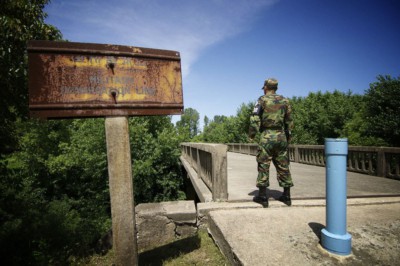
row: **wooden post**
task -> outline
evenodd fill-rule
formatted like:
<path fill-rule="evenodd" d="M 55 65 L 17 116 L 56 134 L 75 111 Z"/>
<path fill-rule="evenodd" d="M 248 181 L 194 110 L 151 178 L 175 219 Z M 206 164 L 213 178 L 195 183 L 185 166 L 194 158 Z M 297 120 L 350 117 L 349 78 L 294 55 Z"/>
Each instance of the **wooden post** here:
<path fill-rule="evenodd" d="M 113 240 L 113 246 L 116 256 L 116 266 L 125 266 L 138 265 L 137 245 L 136 241 L 135 222 L 134 197 L 133 189 L 131 159 L 129 138 L 128 117 L 106 117 L 105 122 L 105 126 L 107 147 L 108 167 L 111 205 Z"/>

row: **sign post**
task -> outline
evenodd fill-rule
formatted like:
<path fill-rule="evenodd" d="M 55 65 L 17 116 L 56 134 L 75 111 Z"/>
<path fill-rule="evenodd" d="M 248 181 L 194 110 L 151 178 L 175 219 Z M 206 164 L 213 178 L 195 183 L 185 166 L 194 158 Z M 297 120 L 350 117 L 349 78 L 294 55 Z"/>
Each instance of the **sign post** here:
<path fill-rule="evenodd" d="M 135 220 L 134 201 L 132 175 L 131 158 L 129 135 L 128 121 L 127 117 L 107 117 L 105 120 L 105 125 L 107 149 L 108 166 L 112 221 L 113 245 L 116 256 L 116 265 L 138 265 L 137 254 L 137 248 L 135 226 Z"/>
<path fill-rule="evenodd" d="M 85 117 L 105 117 L 105 125 L 111 205 L 113 238 L 113 245 L 116 256 L 116 265 L 138 265 L 138 259 L 135 226 L 134 189 L 132 178 L 131 154 L 129 139 L 128 117 L 142 115 L 160 115 L 181 114 L 183 109 L 183 102 L 180 57 L 179 52 L 163 50 L 113 45 L 42 41 L 29 41 L 28 46 L 29 72 L 29 107 L 31 117 L 50 119 Z"/>

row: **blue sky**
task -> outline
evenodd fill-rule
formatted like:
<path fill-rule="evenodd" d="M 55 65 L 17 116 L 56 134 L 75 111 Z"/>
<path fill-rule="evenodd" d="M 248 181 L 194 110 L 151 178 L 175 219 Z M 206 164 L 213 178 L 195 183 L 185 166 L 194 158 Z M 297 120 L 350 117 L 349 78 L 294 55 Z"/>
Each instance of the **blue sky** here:
<path fill-rule="evenodd" d="M 216 115 L 235 115 L 241 104 L 255 101 L 262 93 L 261 88 L 265 79 L 272 76 L 279 80 L 279 93 L 288 97 L 299 96 L 307 96 L 310 92 L 339 90 L 345 92 L 351 91 L 355 94 L 363 94 L 380 74 L 400 77 L 400 3 L 396 0 L 213 0 L 114 0 L 53 0 L 45 9 L 48 14 L 46 22 L 55 26 L 62 32 L 64 38 L 70 41 L 125 45 L 173 50 L 181 52 L 184 102 L 185 108 L 195 108 L 200 114 L 202 123 L 205 114 L 211 119 Z M 174 116 L 174 121 L 179 120 L 179 116 Z"/>

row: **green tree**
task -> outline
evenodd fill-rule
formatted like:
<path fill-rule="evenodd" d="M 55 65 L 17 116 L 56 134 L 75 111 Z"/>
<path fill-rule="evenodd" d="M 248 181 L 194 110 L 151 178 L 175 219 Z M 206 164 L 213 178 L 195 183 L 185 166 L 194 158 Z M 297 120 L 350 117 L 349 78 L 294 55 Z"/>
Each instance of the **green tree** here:
<path fill-rule="evenodd" d="M 61 39 L 61 33 L 51 25 L 44 23 L 45 13 L 42 8 L 49 2 L 45 0 L 30 1 L 26 0 L 2 0 L 0 11 L 0 142 L 0 253 L 1 263 L 5 265 L 19 265 L 40 263 L 40 250 L 44 245 L 39 236 L 43 234 L 44 224 L 43 218 L 48 210 L 46 202 L 46 190 L 37 186 L 38 182 L 36 176 L 43 176 L 43 149 L 54 144 L 45 137 L 43 142 L 32 151 L 29 158 L 16 156 L 13 152 L 29 147 L 36 141 L 30 138 L 19 139 L 23 128 L 27 129 L 33 138 L 46 131 L 47 127 L 30 129 L 27 125 L 31 122 L 26 122 L 28 111 L 27 68 L 27 61 L 26 42 L 33 39 L 50 40 Z M 21 146 L 22 142 L 26 146 Z"/>
<path fill-rule="evenodd" d="M 209 119 L 206 115 L 204 118 L 204 126 L 207 127 L 209 123 Z"/>
<path fill-rule="evenodd" d="M 300 98 L 294 97 L 291 101 L 293 108 L 293 117 L 295 125 L 292 141 L 295 144 L 324 144 L 324 138 L 332 138 L 343 137 L 343 129 L 347 122 L 350 121 L 360 108 L 361 106 L 361 97 L 357 95 L 352 95 L 352 92 L 343 93 L 336 90 L 333 93 L 329 92 L 324 93 L 320 92 L 314 93 L 310 93 L 306 98 L 298 97 Z"/>
<path fill-rule="evenodd" d="M 215 115 L 212 122 L 219 124 L 221 124 L 225 122 L 227 122 L 225 121 L 229 118 L 223 115 Z"/>
<path fill-rule="evenodd" d="M 384 76 L 381 75 L 377 77 L 378 81 L 371 84 L 369 89 L 365 92 L 365 106 L 363 118 L 366 122 L 367 126 L 365 129 L 365 135 L 371 137 L 380 137 L 386 141 L 391 146 L 399 147 L 400 145 L 400 77 L 396 79 L 388 75 Z"/>
<path fill-rule="evenodd" d="M 213 143 L 226 143 L 228 137 L 228 133 L 225 128 L 225 124 L 228 119 L 228 117 L 224 116 L 214 116 L 214 119 L 211 120 L 207 126 L 204 126 L 202 134 L 199 136 L 199 140 L 204 142 Z"/>
<path fill-rule="evenodd" d="M 249 124 L 249 120 L 250 114 L 255 104 L 250 103 L 248 104 L 242 104 L 237 110 L 236 116 L 227 117 L 223 115 L 218 115 L 214 116 L 213 120 L 208 123 L 204 128 L 203 132 L 202 132 L 197 140 L 212 143 L 240 143 L 247 142 L 247 138 Z"/>
<path fill-rule="evenodd" d="M 204 128 L 203 132 L 199 138 L 202 141 L 210 143 L 227 143 L 234 138 L 234 130 L 233 132 L 234 124 L 234 118 L 232 117 L 220 116 L 214 116 L 214 119 L 210 122 L 208 126 Z"/>
<path fill-rule="evenodd" d="M 176 124 L 176 125 L 182 134 L 186 134 L 188 139 L 188 140 L 194 138 L 199 132 L 199 119 L 200 115 L 199 115 L 198 111 L 192 108 L 186 108 L 181 116 L 180 122 L 179 120 Z"/>
<path fill-rule="evenodd" d="M 6 260 L 7 264 L 33 264 L 66 263 L 69 257 L 85 255 L 92 250 L 94 242 L 109 229 L 110 223 L 108 186 L 107 181 L 107 170 L 104 133 L 104 119 L 89 119 L 87 120 L 61 121 L 40 121 L 32 120 L 23 122 L 17 127 L 19 151 L 8 157 L 8 174 L 0 180 L 1 203 L 0 208 L 2 215 L 2 230 L 0 236 L 1 258 Z"/>
<path fill-rule="evenodd" d="M 135 204 L 146 202 L 150 202 L 182 199 L 186 198 L 183 192 L 183 181 L 179 159 L 180 153 L 180 148 L 179 144 L 183 141 L 183 137 L 179 135 L 176 129 L 174 128 L 170 117 L 154 116 L 156 117 L 134 117 L 129 120 L 130 126 L 130 137 L 133 166 L 133 171 L 135 191 Z M 158 128 L 153 127 L 154 123 L 158 125 Z"/>
<path fill-rule="evenodd" d="M 80 119 L 60 121 L 45 121 L 31 120 L 22 122 L 18 129 L 18 144 L 19 150 L 7 158 L 9 172 L 0 181 L 0 212 L 1 216 L 0 251 L 3 264 L 67 264 L 70 258 L 86 255 L 92 251 L 96 242 L 110 227 L 110 204 L 108 184 L 107 159 L 104 126 L 104 118 Z M 182 174 L 179 160 L 181 139 L 168 116 L 129 118 L 130 137 L 133 165 L 133 173 L 135 188 L 135 203 L 184 199 Z"/>
<path fill-rule="evenodd" d="M 252 112 L 254 108 L 254 103 L 250 102 L 251 103 L 245 104 L 244 103 L 238 108 L 237 113 L 235 119 L 236 120 L 235 137 L 232 141 L 232 142 L 239 143 L 246 143 L 248 139 L 248 134 L 250 123 L 250 117 Z"/>
<path fill-rule="evenodd" d="M 368 130 L 369 125 L 365 119 L 364 114 L 365 106 L 365 102 L 363 102 L 359 111 L 358 111 L 353 115 L 352 119 L 347 122 L 344 126 L 342 135 L 348 138 L 349 145 L 360 146 L 388 146 L 387 142 L 379 136 L 375 136 L 367 135 L 366 133 Z"/>
<path fill-rule="evenodd" d="M 35 1 L 25 0 L 3 0 L 1 4 L 0 15 L 0 98 L 0 154 L 8 153 L 14 150 L 15 140 L 14 135 L 15 126 L 14 123 L 17 118 L 26 118 L 28 113 L 27 110 L 28 103 L 27 80 L 27 61 L 26 42 L 29 40 L 41 39 L 39 40 L 56 40 L 61 38 L 60 32 L 54 27 L 43 22 L 47 14 L 43 10 L 44 6 L 48 3 L 48 0 L 39 0 Z"/>

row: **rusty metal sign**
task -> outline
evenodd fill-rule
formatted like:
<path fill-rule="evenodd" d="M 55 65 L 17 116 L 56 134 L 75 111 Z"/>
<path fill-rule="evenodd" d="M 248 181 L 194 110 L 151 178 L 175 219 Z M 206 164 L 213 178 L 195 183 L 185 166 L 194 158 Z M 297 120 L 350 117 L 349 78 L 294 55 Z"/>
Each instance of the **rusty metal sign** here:
<path fill-rule="evenodd" d="M 124 116 L 181 114 L 183 109 L 183 101 L 180 54 L 175 51 L 162 50 L 127 46 L 64 42 L 42 41 L 29 41 L 28 46 L 29 74 L 29 109 L 32 117 L 49 118 Z"/>

